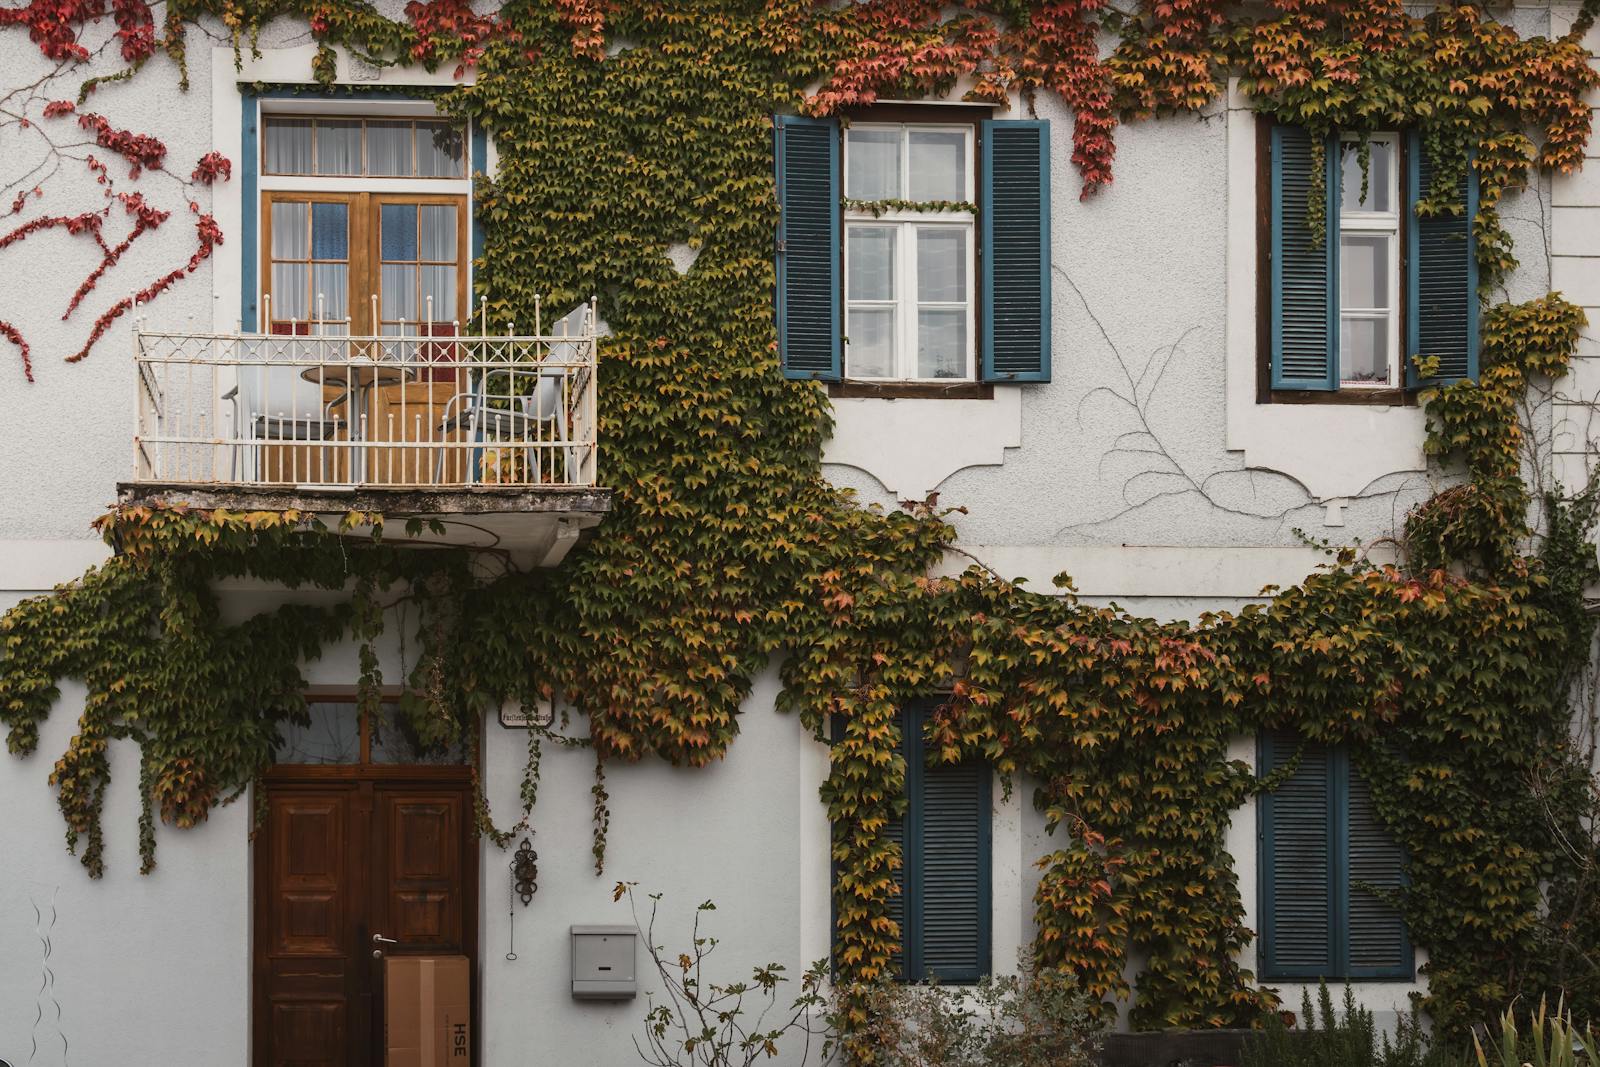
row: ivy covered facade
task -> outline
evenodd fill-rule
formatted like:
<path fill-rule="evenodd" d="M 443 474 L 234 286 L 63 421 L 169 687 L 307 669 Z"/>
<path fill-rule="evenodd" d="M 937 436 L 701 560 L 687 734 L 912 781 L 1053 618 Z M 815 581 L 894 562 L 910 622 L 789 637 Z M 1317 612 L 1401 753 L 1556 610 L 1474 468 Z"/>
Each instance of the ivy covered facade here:
<path fill-rule="evenodd" d="M 1418 1002 L 1454 1032 L 1518 997 L 1561 990 L 1587 1017 L 1598 1001 L 1589 750 L 1595 321 L 1600 309 L 1600 191 L 1588 129 L 1600 79 L 1591 9 L 1575 4 L 1415 9 L 1376 2 L 1152 5 L 715 2 L 456 4 L 35 3 L 0 13 L 0 271 L 0 359 L 9 363 L 0 470 L 0 719 L 13 757 L 0 765 L 0 948 L 0 1057 L 169 1062 L 366 1062 L 377 1039 L 370 941 L 409 923 L 409 951 L 470 956 L 479 1061 L 630 1062 L 644 1001 L 575 1002 L 570 927 L 630 922 L 612 887 L 625 879 L 682 908 L 713 898 L 724 967 L 832 958 L 850 1021 L 853 985 L 906 973 L 954 984 L 1015 968 L 1019 952 L 1074 973 L 1126 1028 L 1248 1026 L 1319 978 L 1350 983 L 1383 1020 Z M 203 479 L 140 478 L 130 428 L 148 415 L 138 335 L 287 338 L 524 335 L 587 305 L 598 311 L 596 462 L 577 510 L 498 524 L 421 492 L 512 480 L 546 502 L 586 479 L 569 452 L 539 474 L 473 437 L 454 459 L 382 459 L 384 389 L 425 391 L 430 435 L 461 430 L 449 363 L 472 342 L 425 342 L 418 381 L 320 377 L 314 419 L 208 385 L 167 385 L 163 404 L 211 391 L 227 459 Z M 483 405 L 480 426 L 540 418 L 538 386 Z M 511 870 L 525 838 L 538 870 Z"/>

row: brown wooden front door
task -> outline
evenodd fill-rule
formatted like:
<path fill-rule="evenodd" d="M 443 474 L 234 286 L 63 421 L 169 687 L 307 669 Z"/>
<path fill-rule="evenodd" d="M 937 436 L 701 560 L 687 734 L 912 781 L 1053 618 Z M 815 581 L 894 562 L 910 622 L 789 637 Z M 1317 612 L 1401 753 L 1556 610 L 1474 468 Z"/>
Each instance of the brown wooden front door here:
<path fill-rule="evenodd" d="M 277 765 L 265 776 L 265 819 L 255 843 L 254 1058 L 255 1067 L 383 1067 L 382 971 L 384 955 L 466 955 L 476 963 L 477 844 L 473 831 L 470 767 L 459 764 L 430 765 L 374 764 L 365 759 L 353 764 Z M 364 757 L 372 750 L 363 724 L 359 747 Z"/>

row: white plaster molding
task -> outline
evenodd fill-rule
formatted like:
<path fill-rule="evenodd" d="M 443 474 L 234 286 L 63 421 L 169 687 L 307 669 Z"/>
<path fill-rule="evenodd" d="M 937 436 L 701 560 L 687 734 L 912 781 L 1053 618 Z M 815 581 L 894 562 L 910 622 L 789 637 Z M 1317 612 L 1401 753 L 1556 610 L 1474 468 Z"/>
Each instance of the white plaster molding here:
<path fill-rule="evenodd" d="M 823 452 L 823 464 L 855 467 L 869 474 L 899 499 L 923 499 L 955 472 L 970 466 L 1003 465 L 1006 449 L 1021 447 L 1021 387 L 996 385 L 992 400 L 841 398 L 833 400 L 835 429 Z"/>
<path fill-rule="evenodd" d="M 1007 579 L 1026 578 L 1029 589 L 1043 593 L 1054 593 L 1053 576 L 1065 572 L 1071 577 L 1077 594 L 1096 597 L 1257 598 L 1266 586 L 1294 586 L 1330 558 L 1312 547 L 1079 545 L 1075 546 L 962 544 L 962 553 L 947 554 L 938 573 L 955 576 L 967 568 L 975 557 Z M 1368 556 L 1378 562 L 1389 562 L 1393 552 L 1373 551 Z"/>
<path fill-rule="evenodd" d="M 800 887 L 799 944 L 802 960 L 816 960 L 832 957 L 832 918 L 831 827 L 826 808 L 819 800 L 819 793 L 830 773 L 828 747 L 807 734 L 801 737 L 799 756 L 799 825 L 796 837 L 799 850 Z"/>
<path fill-rule="evenodd" d="M 315 82 L 312 65 L 318 50 L 314 43 L 300 46 L 261 49 L 257 55 L 246 49 L 239 54 L 239 69 L 235 70 L 235 54 L 232 47 L 213 48 L 213 69 L 232 84 L 256 82 L 282 84 L 311 84 Z M 372 68 L 363 61 L 352 57 L 344 47 L 335 46 L 336 60 L 336 83 L 451 86 L 475 81 L 475 70 L 469 67 L 458 80 L 450 64 L 442 64 L 438 70 L 430 72 L 418 66 L 382 67 L 375 79 L 371 75 Z"/>
<path fill-rule="evenodd" d="M 231 181 L 211 186 L 211 211 L 225 237 L 224 249 L 211 260 L 211 279 L 213 294 L 213 330 L 221 331 L 234 328 L 241 320 L 242 250 L 245 243 L 242 239 L 242 191 L 245 175 L 236 169 Z M 241 169 L 243 161 L 242 143 L 243 129 L 238 81 L 241 75 L 234 70 L 233 48 L 212 48 L 211 67 L 211 104 L 212 146 Z"/>
<path fill-rule="evenodd" d="M 991 968 L 994 975 L 1013 975 L 1017 973 L 1020 953 L 1032 937 L 1026 923 L 1031 911 L 1023 894 L 1024 876 L 1035 857 L 1025 855 L 1020 806 L 1023 790 L 1013 788 L 1009 800 L 1005 795 L 1005 784 L 996 776 L 993 783 L 991 837 Z"/>
<path fill-rule="evenodd" d="M 1425 470 L 1426 419 L 1420 407 L 1352 405 L 1278 405 L 1257 403 L 1257 205 L 1256 114 L 1234 78 L 1229 81 L 1227 136 L 1228 180 L 1227 315 L 1226 325 L 1227 449 L 1244 453 L 1246 467 L 1279 472 L 1295 479 L 1317 500 L 1358 496 L 1376 480 L 1392 474 Z"/>

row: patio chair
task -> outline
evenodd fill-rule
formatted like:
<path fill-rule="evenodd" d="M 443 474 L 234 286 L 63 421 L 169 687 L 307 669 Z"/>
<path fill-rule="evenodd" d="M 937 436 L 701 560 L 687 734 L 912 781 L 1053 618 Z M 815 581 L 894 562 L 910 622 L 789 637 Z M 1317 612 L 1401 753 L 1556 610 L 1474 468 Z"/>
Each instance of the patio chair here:
<path fill-rule="evenodd" d="M 566 369 L 513 371 L 468 371 L 469 390 L 453 395 L 444 406 L 440 429 L 444 437 L 462 430 L 475 447 L 465 450 L 469 455 L 466 480 L 473 483 L 485 481 L 520 484 L 531 479 L 522 476 L 485 478 L 481 469 L 485 455 L 493 453 L 497 458 L 521 454 L 523 463 L 533 470 L 544 470 L 541 454 L 552 445 L 562 450 L 563 480 L 572 481 L 575 459 L 569 440 L 568 415 L 562 387 Z M 436 478 L 441 483 L 445 482 L 446 460 L 451 450 L 445 449 L 439 455 Z M 517 383 L 532 380 L 531 391 L 514 393 Z"/>
<path fill-rule="evenodd" d="M 515 476 L 485 479 L 481 468 L 486 454 L 495 453 L 497 459 L 521 452 L 523 463 L 537 471 L 551 469 L 541 464 L 542 454 L 552 447 L 560 450 L 563 482 L 573 482 L 577 468 L 577 450 L 571 439 L 566 385 L 572 374 L 570 366 L 545 366 L 530 364 L 527 368 L 513 367 L 490 370 L 466 370 L 466 389 L 447 400 L 440 428 L 444 436 L 463 430 L 475 447 L 468 449 L 467 481 L 520 484 L 530 479 Z M 572 341 L 556 341 L 548 345 L 548 357 L 552 362 L 576 363 L 589 305 L 581 305 L 552 325 L 552 334 L 573 337 Z M 442 483 L 445 479 L 447 450 L 441 450 L 436 477 Z"/>
<path fill-rule="evenodd" d="M 324 387 L 301 379 L 293 365 L 242 366 L 235 384 L 220 396 L 231 407 L 235 440 L 246 443 L 233 445 L 230 466 L 232 481 L 256 482 L 270 480 L 285 481 L 292 472 L 296 481 L 307 483 L 339 482 L 336 465 L 342 442 L 349 440 L 347 418 L 334 413 L 345 397 L 326 398 Z M 305 470 L 299 470 L 291 453 L 279 453 L 276 471 L 269 471 L 266 448 L 275 444 L 289 450 L 301 445 L 305 450 Z"/>

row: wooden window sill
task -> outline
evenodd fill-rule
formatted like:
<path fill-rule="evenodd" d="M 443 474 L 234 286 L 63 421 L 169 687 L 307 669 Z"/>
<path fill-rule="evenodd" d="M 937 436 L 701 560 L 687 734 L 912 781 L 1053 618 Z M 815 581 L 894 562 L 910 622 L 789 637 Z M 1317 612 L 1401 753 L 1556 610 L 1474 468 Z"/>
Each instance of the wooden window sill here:
<path fill-rule="evenodd" d="M 1359 390 L 1318 391 L 1269 390 L 1258 395 L 1257 404 L 1368 406 L 1417 407 L 1417 394 L 1412 391 L 1397 389 L 1361 389 Z"/>
<path fill-rule="evenodd" d="M 962 382 L 949 384 L 914 382 L 871 382 L 845 381 L 828 385 L 828 395 L 833 398 L 930 399 L 976 399 L 987 400 L 993 398 L 993 385 L 986 383 Z"/>

